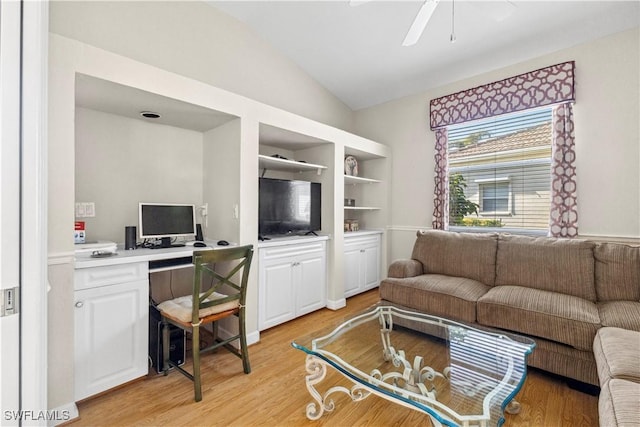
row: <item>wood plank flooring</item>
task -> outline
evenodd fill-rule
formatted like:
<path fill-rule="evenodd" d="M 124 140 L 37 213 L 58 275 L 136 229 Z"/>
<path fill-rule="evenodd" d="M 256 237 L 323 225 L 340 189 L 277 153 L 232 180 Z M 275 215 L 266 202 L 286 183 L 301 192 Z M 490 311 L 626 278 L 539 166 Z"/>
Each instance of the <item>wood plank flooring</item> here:
<path fill-rule="evenodd" d="M 261 341 L 249 348 L 252 371 L 248 376 L 243 373 L 241 360 L 224 350 L 202 356 L 203 400 L 197 403 L 193 400 L 193 384 L 175 371 L 166 376 L 149 376 L 98 396 L 78 403 L 80 417 L 67 425 L 75 427 L 86 426 L 284 426 L 397 426 L 430 425 L 428 417 L 416 411 L 393 404 L 376 396 L 371 396 L 360 402 L 353 402 L 344 393 L 333 394 L 336 407 L 333 412 L 326 412 L 317 422 L 306 419 L 305 408 L 312 400 L 305 386 L 304 353 L 289 346 L 293 339 L 334 324 L 372 305 L 378 300 L 378 291 L 374 290 L 348 299 L 346 309 L 335 311 L 324 309 L 262 332 Z M 536 370 L 530 370 L 525 385 L 517 397 L 523 408 L 519 415 L 506 415 L 506 426 L 598 426 L 597 397 L 571 389 L 562 380 Z M 343 381 L 339 385 L 349 386 L 349 382 Z"/>

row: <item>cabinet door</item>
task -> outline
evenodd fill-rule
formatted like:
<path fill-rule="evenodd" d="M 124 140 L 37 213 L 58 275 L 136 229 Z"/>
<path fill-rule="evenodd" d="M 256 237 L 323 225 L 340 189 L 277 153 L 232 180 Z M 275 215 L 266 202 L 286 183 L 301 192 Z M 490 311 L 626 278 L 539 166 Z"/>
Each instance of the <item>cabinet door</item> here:
<path fill-rule="evenodd" d="M 263 330 L 292 319 L 295 317 L 294 273 L 294 261 L 288 258 L 280 258 L 266 261 L 262 260 L 259 271 L 259 329 Z"/>
<path fill-rule="evenodd" d="M 352 244 L 348 242 L 345 242 L 344 257 L 343 255 L 344 265 L 344 294 L 345 298 L 355 295 L 361 291 L 362 280 L 360 276 L 361 269 L 360 265 L 361 257 L 361 248 L 359 244 Z"/>
<path fill-rule="evenodd" d="M 148 281 L 143 280 L 134 282 L 75 291 L 74 295 L 75 339 L 75 400 L 77 401 L 147 374 L 148 366 L 148 342 L 147 338 L 148 324 Z"/>
<path fill-rule="evenodd" d="M 297 299 L 296 308 L 296 315 L 299 316 L 319 309 L 326 306 L 326 254 L 325 250 L 313 252 L 298 257 L 295 263 L 298 275 L 296 283 L 296 295 Z"/>
<path fill-rule="evenodd" d="M 361 255 L 361 275 L 363 282 L 363 290 L 371 289 L 379 285 L 380 259 L 380 249 L 379 240 L 374 243 L 366 245 L 362 248 Z"/>
<path fill-rule="evenodd" d="M 379 285 L 380 253 L 380 235 L 375 234 L 371 235 L 352 235 L 345 238 L 344 251 L 345 293 L 345 298 L 375 287 Z"/>

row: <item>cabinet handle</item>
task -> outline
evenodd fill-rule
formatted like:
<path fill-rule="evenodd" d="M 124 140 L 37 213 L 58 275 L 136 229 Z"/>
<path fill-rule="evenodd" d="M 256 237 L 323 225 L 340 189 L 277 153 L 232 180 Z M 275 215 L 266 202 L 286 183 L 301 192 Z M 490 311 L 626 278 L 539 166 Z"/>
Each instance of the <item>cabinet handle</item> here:
<path fill-rule="evenodd" d="M 84 303 L 81 301 L 79 301 L 75 303 L 75 307 L 78 308 L 79 308 L 83 307 Z"/>

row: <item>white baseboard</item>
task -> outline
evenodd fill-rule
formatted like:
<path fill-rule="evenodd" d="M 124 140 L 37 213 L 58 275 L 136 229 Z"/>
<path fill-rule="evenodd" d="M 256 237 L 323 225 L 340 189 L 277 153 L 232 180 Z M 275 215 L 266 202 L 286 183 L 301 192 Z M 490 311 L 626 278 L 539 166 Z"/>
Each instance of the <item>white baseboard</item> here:
<path fill-rule="evenodd" d="M 48 410 L 48 417 L 53 419 L 48 420 L 47 423 L 48 426 L 56 426 L 62 424 L 79 417 L 79 412 L 75 402 L 73 402 Z"/>
<path fill-rule="evenodd" d="M 250 345 L 257 343 L 260 341 L 260 333 L 259 331 L 255 331 L 247 334 L 247 344 Z"/>
<path fill-rule="evenodd" d="M 342 308 L 346 307 L 346 298 L 342 298 L 338 300 L 328 300 L 327 303 L 327 308 L 333 310 L 338 310 Z"/>
<path fill-rule="evenodd" d="M 234 332 L 225 327 L 221 323 L 218 326 L 218 336 L 222 339 L 228 338 L 237 334 L 237 332 Z M 247 345 L 251 345 L 260 342 L 260 331 L 255 331 L 253 332 L 247 333 Z M 239 348 L 240 344 L 238 339 L 230 343 L 233 347 Z"/>

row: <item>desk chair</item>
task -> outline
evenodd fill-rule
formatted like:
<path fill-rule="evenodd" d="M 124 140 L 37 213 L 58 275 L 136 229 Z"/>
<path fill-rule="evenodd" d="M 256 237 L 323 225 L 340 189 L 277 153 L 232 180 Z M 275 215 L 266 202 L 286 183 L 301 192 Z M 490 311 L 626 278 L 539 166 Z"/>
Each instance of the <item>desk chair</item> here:
<path fill-rule="evenodd" d="M 247 245 L 193 252 L 194 274 L 193 291 L 192 295 L 177 298 L 158 304 L 162 316 L 163 362 L 164 375 L 168 375 L 168 371 L 171 365 L 194 382 L 195 401 L 202 401 L 200 366 L 200 355 L 222 346 L 243 360 L 244 374 L 251 373 L 247 349 L 245 319 L 245 305 L 248 276 L 253 253 L 253 245 Z M 169 322 L 192 333 L 193 363 L 193 375 L 170 360 L 169 355 Z M 231 316 L 236 316 L 239 321 L 239 334 L 225 339 L 216 339 L 213 344 L 200 350 L 200 327 Z M 236 348 L 229 343 L 239 339 L 240 349 Z M 220 273 L 220 268 L 231 268 L 228 273 Z M 211 284 L 211 288 L 202 292 L 203 285 Z"/>

